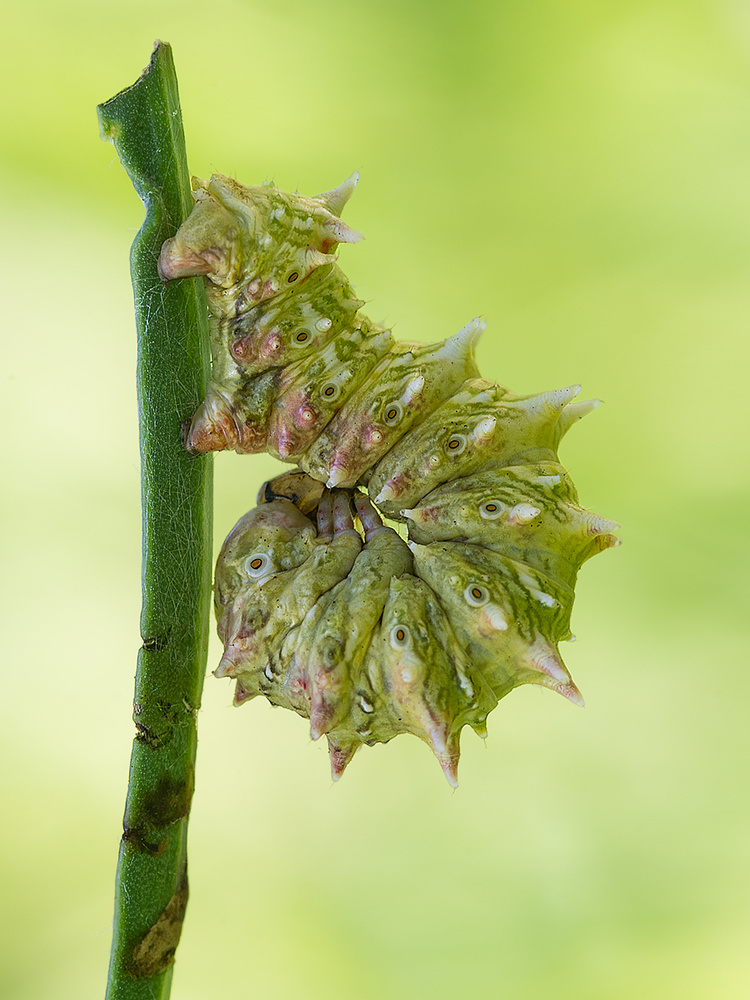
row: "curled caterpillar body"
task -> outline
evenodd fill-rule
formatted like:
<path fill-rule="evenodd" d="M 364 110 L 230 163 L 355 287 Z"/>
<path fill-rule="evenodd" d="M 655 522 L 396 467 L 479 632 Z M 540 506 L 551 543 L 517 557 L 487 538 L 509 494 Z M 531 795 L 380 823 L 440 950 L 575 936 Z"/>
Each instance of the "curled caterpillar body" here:
<path fill-rule="evenodd" d="M 207 182 L 194 179 L 195 210 L 161 252 L 158 269 L 164 281 L 198 274 L 205 278 L 210 315 L 212 374 L 208 391 L 184 438 L 191 452 L 232 449 L 241 454 L 267 452 L 299 467 L 264 486 L 257 506 L 230 533 L 217 562 L 215 604 L 224 654 L 215 674 L 236 678 L 235 704 L 263 695 L 309 719 L 312 738 L 327 737 L 333 776 L 338 778 L 358 748 L 410 732 L 431 746 L 450 784 L 456 784 L 460 732 L 465 724 L 485 736 L 487 715 L 507 692 L 526 682 L 548 687 L 581 705 L 583 700 L 559 654 L 558 643 L 569 637 L 574 582 L 585 559 L 617 543 L 617 524 L 586 511 L 558 458 L 559 442 L 572 425 L 598 405 L 598 400 L 575 401 L 580 385 L 521 397 L 479 375 L 473 353 L 485 325 L 477 318 L 441 343 L 395 342 L 389 330 L 370 321 L 337 263 L 336 247 L 363 238 L 339 218 L 358 177 L 311 199 L 268 186 L 246 187 L 218 174 Z M 382 521 L 381 514 L 403 523 L 409 542 Z"/>

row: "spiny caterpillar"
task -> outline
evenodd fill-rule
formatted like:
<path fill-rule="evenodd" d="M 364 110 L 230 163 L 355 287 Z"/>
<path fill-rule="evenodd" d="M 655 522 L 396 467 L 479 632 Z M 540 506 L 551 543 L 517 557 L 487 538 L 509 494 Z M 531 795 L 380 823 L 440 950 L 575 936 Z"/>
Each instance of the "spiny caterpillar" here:
<path fill-rule="evenodd" d="M 215 606 L 224 653 L 215 675 L 236 678 L 235 705 L 261 694 L 309 719 L 312 738 L 327 735 L 333 778 L 339 777 L 357 749 L 409 731 L 429 744 L 452 785 L 456 785 L 460 731 L 467 724 L 484 737 L 487 715 L 510 689 L 529 682 L 553 689 L 579 705 L 583 701 L 558 652 L 558 642 L 569 638 L 576 575 L 586 558 L 619 542 L 612 533 L 619 525 L 585 511 L 556 453 L 561 437 L 599 401 L 574 402 L 579 386 L 523 397 L 479 376 L 473 352 L 485 325 L 476 319 L 441 344 L 395 342 L 390 331 L 367 320 L 333 253 L 338 245 L 363 238 L 339 217 L 357 182 L 356 173 L 337 188 L 312 198 L 282 192 L 271 184 L 249 188 L 221 175 L 194 181 L 195 210 L 161 251 L 158 267 L 163 280 L 204 275 L 209 306 L 213 371 L 206 398 L 185 431 L 185 444 L 194 453 L 231 449 L 243 454 L 267 452 L 299 467 L 266 485 L 258 505 L 241 519 L 225 541 L 216 568 Z M 406 525 L 409 541 L 383 522 L 382 515 Z"/>

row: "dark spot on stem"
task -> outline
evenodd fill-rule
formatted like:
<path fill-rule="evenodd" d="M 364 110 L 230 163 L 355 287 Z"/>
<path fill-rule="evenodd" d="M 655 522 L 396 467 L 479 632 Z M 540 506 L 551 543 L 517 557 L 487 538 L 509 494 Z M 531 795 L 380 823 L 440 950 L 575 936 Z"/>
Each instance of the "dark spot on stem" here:
<path fill-rule="evenodd" d="M 163 744 L 163 738 L 160 734 L 156 733 L 147 726 L 137 721 L 135 722 L 136 730 L 135 740 L 139 743 L 150 747 L 153 749 L 159 749 Z"/>
<path fill-rule="evenodd" d="M 154 828 L 164 828 L 179 820 L 186 818 L 189 812 L 193 790 L 193 784 L 192 777 L 184 780 L 178 780 L 168 775 L 163 775 L 154 789 L 144 797 L 140 811 L 144 823 Z"/>
<path fill-rule="evenodd" d="M 180 440 L 182 445 L 191 457 L 199 457 L 203 452 L 197 451 L 189 446 L 190 433 L 193 421 L 192 418 L 186 418 L 180 422 Z"/>
<path fill-rule="evenodd" d="M 150 842 L 146 837 L 143 831 L 138 827 L 125 827 L 122 836 L 122 841 L 140 853 L 145 853 L 152 857 L 157 857 L 163 853 L 167 846 L 167 838 L 165 837 L 157 843 Z"/>
<path fill-rule="evenodd" d="M 169 642 L 169 633 L 150 637 L 143 637 L 142 643 L 142 647 L 145 651 L 152 652 L 159 652 L 164 650 L 167 646 Z"/>
<path fill-rule="evenodd" d="M 188 897 L 187 868 L 184 864 L 177 888 L 165 908 L 146 933 L 142 936 L 131 950 L 127 970 L 131 977 L 137 979 L 147 979 L 159 974 L 172 964 L 181 933 Z"/>

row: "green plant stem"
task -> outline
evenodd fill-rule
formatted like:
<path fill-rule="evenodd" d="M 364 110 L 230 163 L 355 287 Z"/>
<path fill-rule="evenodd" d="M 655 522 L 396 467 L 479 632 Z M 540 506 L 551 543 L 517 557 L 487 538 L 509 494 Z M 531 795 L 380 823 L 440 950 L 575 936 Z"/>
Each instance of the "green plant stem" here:
<path fill-rule="evenodd" d="M 209 457 L 190 457 L 180 443 L 181 421 L 192 414 L 203 397 L 209 368 L 206 308 L 202 284 L 194 278 L 163 286 L 155 269 L 162 242 L 173 235 L 191 209 L 190 187 L 175 70 L 169 45 L 157 42 L 148 68 L 135 84 L 98 107 L 101 137 L 112 142 L 146 208 L 146 218 L 130 250 L 138 339 L 138 393 L 142 474 L 143 538 L 143 600 L 141 626 L 143 644 L 138 657 L 133 715 L 136 727 L 116 881 L 114 929 L 107 1000 L 162 1000 L 169 996 L 175 950 L 179 940 L 187 898 L 186 835 L 193 785 L 197 737 L 196 722 L 205 670 L 210 610 L 212 465 Z"/>

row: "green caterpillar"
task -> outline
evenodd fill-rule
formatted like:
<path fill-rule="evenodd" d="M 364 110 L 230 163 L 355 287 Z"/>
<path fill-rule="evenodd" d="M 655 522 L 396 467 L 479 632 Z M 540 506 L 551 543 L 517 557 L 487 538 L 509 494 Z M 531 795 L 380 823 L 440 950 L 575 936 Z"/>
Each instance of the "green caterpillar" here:
<path fill-rule="evenodd" d="M 215 605 L 224 654 L 215 675 L 236 677 L 236 705 L 261 694 L 309 719 L 312 738 L 327 737 L 333 776 L 338 779 L 357 749 L 408 731 L 429 743 L 451 784 L 456 785 L 460 731 L 467 724 L 485 736 L 487 715 L 510 689 L 526 682 L 554 689 L 578 705 L 583 701 L 557 649 L 568 638 L 576 577 L 585 559 L 617 543 L 617 524 L 581 509 L 573 484 L 557 458 L 558 444 L 571 425 L 598 405 L 598 401 L 574 402 L 579 386 L 523 397 L 479 376 L 473 352 L 485 325 L 476 319 L 441 344 L 395 342 L 389 330 L 368 321 L 334 254 L 337 245 L 363 238 L 339 217 L 357 182 L 356 173 L 337 188 L 312 198 L 281 192 L 272 185 L 245 187 L 221 175 L 194 181 L 195 210 L 161 251 L 158 267 L 162 280 L 205 275 L 210 314 L 212 374 L 206 398 L 185 431 L 185 444 L 193 453 L 229 449 L 245 454 L 268 452 L 299 467 L 266 485 L 259 505 L 241 519 L 227 538 L 216 565 Z M 381 514 L 405 525 L 409 541 L 383 522 Z"/>

